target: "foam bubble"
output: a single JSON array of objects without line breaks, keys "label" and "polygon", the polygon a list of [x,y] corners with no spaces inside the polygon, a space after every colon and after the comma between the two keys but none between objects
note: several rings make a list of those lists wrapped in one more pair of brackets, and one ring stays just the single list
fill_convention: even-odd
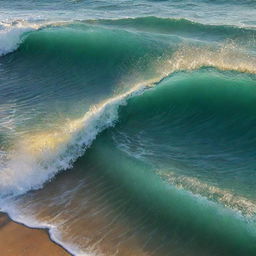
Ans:
[{"label": "foam bubble", "polygon": [[242,196],[236,195],[227,190],[219,188],[215,186],[207,184],[208,183],[203,182],[196,178],[183,175],[177,174],[173,172],[161,170],[156,171],[164,180],[173,185],[179,189],[183,189],[192,192],[193,194],[203,196],[210,200],[215,201],[232,209],[240,213],[245,216],[250,217],[255,217],[256,209],[256,203]]},{"label": "foam bubble", "polygon": [[200,46],[202,47],[187,45],[182,45],[169,60],[165,63],[164,67],[161,67],[163,73],[170,73],[170,70],[174,71],[183,70],[193,70],[201,68],[206,66],[210,67],[214,67],[220,70],[229,71],[235,71],[245,73],[256,74],[256,57],[248,54],[247,50],[240,47],[234,42],[229,41],[224,43],[224,44],[217,48]]}]

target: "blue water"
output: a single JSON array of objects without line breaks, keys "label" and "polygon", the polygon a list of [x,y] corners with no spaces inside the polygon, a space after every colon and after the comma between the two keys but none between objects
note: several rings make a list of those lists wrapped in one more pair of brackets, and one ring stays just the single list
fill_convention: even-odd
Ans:
[{"label": "blue water", "polygon": [[245,256],[256,255],[256,197],[255,193],[256,175],[255,149],[256,101],[256,1],[63,1],[11,1],[0,0],[0,210],[8,213],[13,219],[32,227],[47,227],[51,238],[75,255],[177,255],[196,256],[230,255]]}]

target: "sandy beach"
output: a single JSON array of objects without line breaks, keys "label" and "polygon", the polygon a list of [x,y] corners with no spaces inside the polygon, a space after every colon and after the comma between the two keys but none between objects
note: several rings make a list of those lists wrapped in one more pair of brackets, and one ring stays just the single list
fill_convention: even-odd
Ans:
[{"label": "sandy beach", "polygon": [[58,245],[51,241],[48,234],[46,230],[40,229],[35,229],[29,228],[23,225],[16,223],[9,218],[6,214],[0,212],[0,252],[1,256],[43,256],[47,255],[56,256],[65,256],[70,255],[67,251]]}]

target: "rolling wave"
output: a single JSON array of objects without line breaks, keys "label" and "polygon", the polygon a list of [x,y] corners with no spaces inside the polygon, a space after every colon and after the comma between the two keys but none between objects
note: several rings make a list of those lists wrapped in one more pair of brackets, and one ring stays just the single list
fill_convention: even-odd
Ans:
[{"label": "rolling wave", "polygon": [[100,19],[98,20],[84,21],[92,24],[97,24],[115,26],[123,28],[133,28],[139,30],[158,33],[175,34],[192,37],[198,37],[204,39],[208,38],[216,40],[227,39],[233,39],[254,38],[256,31],[254,27],[240,27],[228,25],[215,25],[203,24],[186,19],[163,18],[151,16],[146,17],[130,18],[107,20]]},{"label": "rolling wave", "polygon": [[[227,39],[239,42],[247,43],[252,40],[251,45],[253,44],[256,32],[254,27],[242,27],[222,25],[208,25],[199,23],[185,19],[181,19],[161,18],[153,16],[149,16],[147,17],[112,19],[84,20],[69,22],[53,22],[29,23],[25,21],[19,20],[8,23],[4,22],[0,23],[0,31],[1,35],[0,44],[0,56],[5,55],[16,50],[24,40],[29,33],[35,30],[60,27],[61,26],[67,26],[77,28],[81,28],[87,25],[94,25],[116,27],[120,31],[126,28],[132,28],[139,31],[161,33],[173,35],[187,36],[191,38],[196,37],[204,40],[208,38],[212,40],[223,40]],[[63,44],[67,39],[72,40],[66,33],[66,38],[62,38],[64,34],[60,32],[59,37]],[[52,35],[52,40],[58,40],[57,38]],[[73,31],[73,35],[77,35],[78,32]],[[42,36],[41,40],[43,40]]]}]

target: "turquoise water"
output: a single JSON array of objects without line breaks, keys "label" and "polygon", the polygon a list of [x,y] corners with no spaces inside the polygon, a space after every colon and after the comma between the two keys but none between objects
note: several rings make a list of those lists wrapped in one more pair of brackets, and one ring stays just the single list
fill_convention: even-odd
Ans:
[{"label": "turquoise water", "polygon": [[0,209],[8,213],[13,219],[33,227],[47,227],[52,239],[75,255],[235,255],[240,256],[256,254],[256,221],[255,175],[256,75],[255,21],[256,6],[254,1],[152,1],[57,1],[53,2],[17,1],[10,2],[2,0],[0,7]]}]

